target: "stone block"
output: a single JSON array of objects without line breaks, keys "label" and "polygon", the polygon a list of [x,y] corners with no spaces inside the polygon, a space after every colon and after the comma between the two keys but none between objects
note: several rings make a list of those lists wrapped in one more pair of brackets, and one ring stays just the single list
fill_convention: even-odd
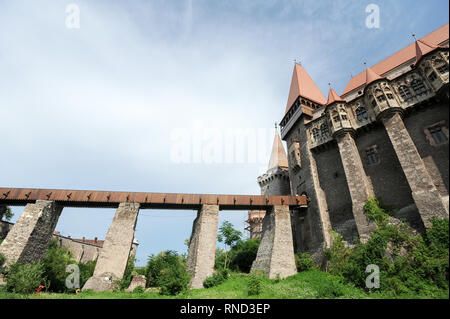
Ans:
[{"label": "stone block", "polygon": [[140,287],[142,287],[145,291],[146,285],[146,277],[143,275],[133,275],[132,278],[131,282],[129,286],[126,290],[128,292],[133,292],[135,288]]},{"label": "stone block", "polygon": [[122,279],[126,268],[132,247],[140,204],[136,203],[121,203],[117,209],[111,225],[107,233],[105,241],[98,258],[93,276],[88,280],[82,290],[91,289],[97,291],[110,290],[114,289],[114,282]]},{"label": "stone block", "polygon": [[256,259],[252,265],[251,271],[264,271],[269,278],[284,278],[293,275],[297,272],[295,262],[289,206],[274,206],[268,210],[263,220],[263,229],[262,236]]},{"label": "stone block", "polygon": [[0,251],[6,258],[6,264],[9,265],[17,261],[24,263],[29,263],[42,260],[44,257],[63,207],[52,201],[39,200],[34,204],[27,204],[24,211],[9,232],[0,246]]},{"label": "stone block", "polygon": [[187,263],[187,269],[191,276],[190,288],[196,289],[203,287],[203,281],[207,278],[213,275],[214,268],[218,223],[218,219],[219,205],[203,205],[198,212],[197,217],[194,221],[190,241]]}]

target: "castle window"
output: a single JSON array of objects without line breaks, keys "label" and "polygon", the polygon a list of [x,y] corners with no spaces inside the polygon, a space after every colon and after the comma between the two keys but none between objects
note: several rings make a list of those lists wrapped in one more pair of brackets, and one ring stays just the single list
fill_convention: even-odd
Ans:
[{"label": "castle window", "polygon": [[393,100],[394,98],[392,94],[391,93],[387,93],[386,95],[388,99]]},{"label": "castle window", "polygon": [[377,96],[377,98],[379,102],[383,102],[386,101],[386,97],[384,95],[381,95]]},{"label": "castle window", "polygon": [[290,159],[290,164],[293,168],[295,170],[299,169],[301,167],[300,148],[300,143],[296,141],[295,141],[290,145],[289,149]]},{"label": "castle window", "polygon": [[374,98],[371,102],[371,104],[374,108],[375,106],[376,108],[377,104],[375,100]]},{"label": "castle window", "polygon": [[411,86],[415,94],[420,94],[425,92],[426,90],[426,89],[422,81],[417,79],[413,81],[412,80]]},{"label": "castle window", "polygon": [[316,140],[318,140],[319,136],[320,138],[320,133],[318,129],[317,128],[313,128],[312,131],[313,138]]},{"label": "castle window", "polygon": [[407,86],[401,85],[398,89],[400,95],[404,101],[408,100],[408,99],[412,98],[412,96],[411,92]]},{"label": "castle window", "polygon": [[347,120],[347,116],[345,115],[341,115],[341,117],[343,120]]},{"label": "castle window", "polygon": [[321,134],[323,138],[328,137],[329,132],[328,125],[326,124],[322,124],[320,128]]},{"label": "castle window", "polygon": [[438,66],[437,71],[441,74],[443,74],[448,72],[448,67],[447,65],[443,65],[439,67]]},{"label": "castle window", "polygon": [[435,72],[434,71],[430,73],[428,77],[429,80],[432,81],[436,80],[437,78],[437,76]]},{"label": "castle window", "polygon": [[365,108],[364,107],[360,107],[356,109],[356,112],[357,120],[360,121],[366,120],[368,118],[368,114]]},{"label": "castle window", "polygon": [[370,165],[374,165],[379,163],[379,159],[377,150],[377,146],[373,146],[367,149],[366,150],[366,154],[369,166]]},{"label": "castle window", "polygon": [[448,142],[448,136],[444,133],[442,125],[436,125],[431,127],[430,127],[427,129],[433,140],[435,145],[446,144],[444,143]]}]

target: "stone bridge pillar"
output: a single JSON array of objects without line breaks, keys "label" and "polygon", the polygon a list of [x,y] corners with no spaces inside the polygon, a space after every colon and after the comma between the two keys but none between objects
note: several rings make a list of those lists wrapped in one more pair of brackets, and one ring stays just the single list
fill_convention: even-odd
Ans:
[{"label": "stone bridge pillar", "polygon": [[214,269],[216,245],[218,225],[218,219],[219,205],[202,205],[201,209],[198,212],[197,217],[194,221],[190,241],[187,262],[187,269],[191,276],[190,287],[194,289],[201,288],[203,287],[203,281],[207,278],[213,275]]},{"label": "stone bridge pillar", "polygon": [[24,263],[29,263],[42,260],[45,256],[48,246],[50,242],[58,220],[62,210],[62,207],[58,205],[53,201],[37,200],[35,204],[27,204],[24,210],[0,246],[0,251],[6,258],[6,264],[9,265],[17,261]]},{"label": "stone bridge pillar", "polygon": [[284,278],[293,275],[297,272],[295,262],[289,206],[274,206],[267,211],[263,221],[262,238],[258,249],[257,256],[252,265],[251,271],[264,271],[269,278],[276,278],[278,274],[280,278]]},{"label": "stone bridge pillar", "polygon": [[365,173],[361,159],[352,134],[354,132],[343,132],[336,136],[338,146],[347,181],[347,183],[351,197],[352,203],[352,209],[354,218],[360,239],[363,242],[367,241],[370,237],[370,233],[376,226],[374,222],[369,221],[364,212],[364,205],[367,200],[374,195],[372,187]]},{"label": "stone bridge pillar", "polygon": [[431,226],[430,218],[434,216],[441,218],[448,218],[448,212],[436,187],[433,182],[419,153],[406,128],[399,112],[392,112],[383,116],[382,120],[394,149],[401,165],[412,192],[412,196],[417,207],[423,223],[427,229]]},{"label": "stone bridge pillar", "polygon": [[104,244],[97,261],[93,276],[84,285],[83,290],[90,289],[97,291],[113,290],[115,286],[115,281],[122,279],[126,268],[132,247],[135,229],[140,206],[138,203],[121,203],[117,209],[111,225],[107,233]]}]

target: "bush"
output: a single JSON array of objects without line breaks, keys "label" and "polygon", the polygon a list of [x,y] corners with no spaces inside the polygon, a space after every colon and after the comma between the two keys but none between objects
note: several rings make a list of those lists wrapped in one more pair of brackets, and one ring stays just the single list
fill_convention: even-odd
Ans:
[{"label": "bush", "polygon": [[335,280],[330,279],[322,282],[322,284],[318,287],[317,292],[318,292],[317,297],[320,298],[334,298],[339,297],[344,295],[344,292],[342,287],[339,282]]},{"label": "bush", "polygon": [[257,253],[260,241],[256,238],[254,239],[249,239],[245,241],[241,241],[236,244],[230,251],[229,256],[230,259],[229,268],[235,271],[249,273],[253,262],[256,258]]},{"label": "bush", "polygon": [[2,253],[0,253],[0,274],[3,274],[4,273],[4,269],[3,266],[6,260],[6,259]]},{"label": "bush", "polygon": [[130,256],[128,259],[127,265],[123,276],[121,280],[119,280],[116,282],[118,286],[119,290],[123,290],[129,287],[130,284],[132,279],[132,275],[134,268],[134,264],[136,259],[135,256]]},{"label": "bush", "polygon": [[449,224],[448,219],[432,219],[432,226],[423,237],[419,234],[414,233],[408,225],[402,224],[398,226],[385,223],[387,219],[382,209],[377,208],[378,202],[372,200],[366,203],[378,223],[378,227],[372,234],[369,240],[365,243],[357,242],[353,248],[347,247],[340,236],[336,234],[332,247],[326,251],[330,272],[341,277],[347,282],[361,288],[365,288],[365,280],[368,275],[365,271],[368,264],[376,264],[380,270],[380,290],[391,294],[414,294],[429,295],[438,294],[442,291],[448,291],[449,281]]},{"label": "bush", "polygon": [[299,253],[295,254],[295,260],[298,273],[299,272],[311,269],[312,268],[314,264],[310,254],[306,253]]},{"label": "bush", "polygon": [[182,262],[181,258],[175,251],[171,250],[167,250],[159,253],[157,256],[153,255],[149,256],[147,264],[147,275],[146,273],[147,281],[147,287],[154,287],[158,286],[158,280],[162,273],[163,269],[167,268],[173,265],[177,265]]},{"label": "bush", "polygon": [[249,276],[247,281],[248,293],[249,296],[255,295],[259,295],[261,293],[262,289],[262,275],[257,272],[251,272],[250,276]]},{"label": "bush", "polygon": [[7,278],[7,289],[9,292],[13,292],[21,294],[29,294],[34,292],[38,289],[40,285],[45,285],[45,278],[44,274],[45,270],[43,264],[39,262],[28,264],[21,264],[20,262],[16,262],[9,267]]},{"label": "bush", "polygon": [[385,207],[382,203],[381,199],[377,198],[370,198],[365,204],[363,208],[368,218],[374,221],[378,225],[382,225],[386,223],[389,217],[389,216],[393,216],[393,211],[389,208]]},{"label": "bush", "polygon": [[178,261],[178,263],[170,265],[162,270],[159,276],[157,281],[160,288],[160,294],[165,295],[176,295],[186,290],[187,290],[190,281],[190,277],[186,269],[185,265]]},{"label": "bush", "polygon": [[203,285],[205,288],[209,288],[220,285],[223,282],[228,278],[229,274],[228,270],[224,269],[220,270],[222,271],[215,272],[212,276],[207,278],[203,283]]},{"label": "bush", "polygon": [[76,264],[72,257],[72,254],[66,249],[62,247],[58,248],[56,240],[52,240],[50,243],[43,261],[44,275],[50,284],[49,289],[54,292],[64,292],[68,290],[65,282],[68,275],[66,271],[66,267],[70,264]]},{"label": "bush", "polygon": [[79,263],[78,266],[80,270],[80,288],[82,288],[90,277],[92,277],[95,269],[96,264],[96,260],[92,261],[93,260],[89,261],[85,262],[87,263]]},{"label": "bush", "polygon": [[142,286],[138,286],[134,288],[133,293],[140,294],[145,292],[144,288]]}]

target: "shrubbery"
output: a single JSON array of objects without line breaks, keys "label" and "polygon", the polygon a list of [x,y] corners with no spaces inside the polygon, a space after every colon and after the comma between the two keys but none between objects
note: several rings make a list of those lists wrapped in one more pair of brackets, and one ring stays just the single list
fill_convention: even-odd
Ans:
[{"label": "shrubbery", "polygon": [[3,254],[1,252],[0,255],[0,274],[4,274],[5,270],[4,265],[6,259],[5,258]]},{"label": "shrubbery", "polygon": [[186,269],[185,260],[174,251],[168,250],[155,255],[150,255],[147,265],[147,286],[159,286],[161,294],[175,295],[187,289],[190,281],[190,277]]},{"label": "shrubbery", "polygon": [[53,292],[73,292],[74,289],[68,289],[66,286],[66,279],[70,273],[66,271],[66,267],[71,264],[77,264],[80,270],[80,289],[93,274],[96,263],[96,261],[90,261],[86,263],[76,263],[71,254],[68,250],[62,247],[57,247],[57,240],[52,240],[42,262],[38,262],[30,264],[22,264],[19,262],[12,264],[6,272],[7,286],[7,291],[23,294],[27,294],[36,292],[40,285],[45,286],[45,290]]},{"label": "shrubbery", "polygon": [[249,276],[247,281],[248,295],[250,296],[254,295],[258,295],[261,293],[262,289],[262,276],[264,275],[256,271],[253,271]]},{"label": "shrubbery", "polygon": [[297,269],[298,273],[299,272],[311,269],[314,265],[313,261],[309,253],[298,253],[296,254],[295,255],[295,261]]},{"label": "shrubbery", "polygon": [[23,294],[29,294],[37,291],[40,285],[42,285],[45,281],[45,276],[44,274],[45,270],[44,266],[41,262],[37,262],[28,264],[22,264],[18,262],[13,264],[9,268],[7,278],[7,291]]},{"label": "shrubbery", "polygon": [[82,288],[90,277],[92,277],[95,269],[96,264],[96,260],[92,261],[88,261],[85,263],[80,263],[78,264],[80,271],[80,288]]},{"label": "shrubbery", "polygon": [[68,250],[63,247],[57,248],[57,240],[52,240],[47,250],[46,256],[43,261],[44,273],[45,278],[49,283],[49,289],[54,292],[63,292],[67,290],[66,285],[66,279],[68,275],[66,271],[66,267],[71,264],[76,264],[75,260],[73,260],[72,255]]},{"label": "shrubbery", "polygon": [[207,278],[203,283],[203,285],[205,288],[209,288],[220,285],[223,282],[228,278],[229,274],[228,270],[226,269],[222,269],[222,270],[215,272],[212,276]]},{"label": "shrubbery", "polygon": [[427,294],[432,295],[440,289],[448,290],[449,272],[449,219],[432,219],[432,226],[423,237],[419,234],[414,233],[408,225],[404,224],[398,226],[386,223],[387,219],[385,210],[379,208],[379,202],[371,200],[365,207],[367,212],[372,212],[372,217],[377,221],[378,227],[372,234],[370,239],[366,243],[356,242],[353,248],[347,247],[339,234],[335,236],[332,247],[325,252],[328,259],[328,269],[332,273],[343,277],[345,281],[351,283],[360,288],[365,288],[365,279],[369,274],[365,272],[367,265],[374,264],[380,268],[380,290],[396,294]]},{"label": "shrubbery", "polygon": [[249,239],[245,241],[239,241],[227,252],[220,251],[216,258],[215,265],[215,269],[219,270],[224,268],[224,263],[226,256],[229,261],[227,264],[229,269],[235,271],[249,273],[251,268],[252,264],[256,257],[259,245],[259,239],[255,238],[256,239]]},{"label": "shrubbery", "polygon": [[128,259],[127,265],[123,276],[122,279],[117,281],[118,288],[121,290],[123,290],[129,287],[130,284],[132,279],[132,275],[134,268],[134,264],[136,259],[135,256],[130,256]]}]

